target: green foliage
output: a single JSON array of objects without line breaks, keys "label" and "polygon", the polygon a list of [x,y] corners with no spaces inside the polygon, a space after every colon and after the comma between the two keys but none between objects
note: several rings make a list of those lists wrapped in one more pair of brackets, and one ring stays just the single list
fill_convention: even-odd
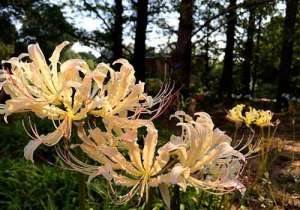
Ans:
[{"label": "green foliage", "polygon": [[74,29],[72,25],[66,21],[65,17],[64,17],[60,7],[55,5],[48,4],[44,2],[38,2],[40,3],[33,4],[31,8],[25,8],[25,16],[22,22],[22,27],[20,31],[20,38],[21,36],[20,44],[24,50],[29,43],[38,42],[43,50],[46,57],[50,57],[56,45],[66,40],[70,41],[74,41]]},{"label": "green foliage", "polygon": [[146,89],[149,94],[149,95],[153,95],[154,93],[154,95],[158,93],[163,84],[161,80],[157,78],[147,78],[145,82],[146,82]]},{"label": "green foliage", "polygon": [[4,44],[1,40],[0,42],[0,57],[3,58],[8,58],[13,54],[15,50],[14,47],[15,49],[14,45],[6,44]]},{"label": "green foliage", "polygon": [[45,165],[34,166],[31,162],[23,160],[14,160],[5,158],[0,160],[0,183],[1,205],[3,209],[75,209],[76,205],[76,179],[74,179],[74,173]]}]

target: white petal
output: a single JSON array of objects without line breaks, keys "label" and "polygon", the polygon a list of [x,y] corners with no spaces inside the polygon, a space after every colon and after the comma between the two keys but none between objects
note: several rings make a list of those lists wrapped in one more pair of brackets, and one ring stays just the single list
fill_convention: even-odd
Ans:
[{"label": "white petal", "polygon": [[33,154],[35,150],[36,150],[38,146],[42,144],[42,141],[40,140],[32,140],[25,146],[24,151],[24,155],[25,159],[29,160],[33,162],[34,162],[33,158]]}]

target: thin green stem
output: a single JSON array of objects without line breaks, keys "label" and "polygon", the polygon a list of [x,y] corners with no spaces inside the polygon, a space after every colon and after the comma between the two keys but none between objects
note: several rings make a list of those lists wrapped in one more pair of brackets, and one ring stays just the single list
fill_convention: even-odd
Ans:
[{"label": "thin green stem", "polygon": [[275,206],[277,207],[277,203],[272,189],[271,184],[268,184],[268,186],[270,193],[271,196],[273,201],[274,201]]},{"label": "thin green stem", "polygon": [[200,207],[201,206],[203,197],[205,192],[202,190],[200,196],[198,206]]},{"label": "thin green stem", "polygon": [[215,195],[211,194],[209,199],[208,208],[208,209],[212,209],[213,198],[214,196]]},{"label": "thin green stem", "polygon": [[[80,173],[78,175],[78,190],[79,196],[78,194],[79,204],[79,210],[86,210],[86,190],[85,175]],[[83,153],[81,151],[77,151],[77,155],[81,158],[79,159],[83,159]],[[80,140],[79,137],[77,137],[77,141],[79,144]]]},{"label": "thin green stem", "polygon": [[85,182],[85,178],[84,174],[78,174],[79,186],[79,210],[84,210],[86,209],[85,206],[86,191],[85,187],[86,189]]},{"label": "thin green stem", "polygon": [[264,136],[264,130],[262,126],[261,129],[261,144],[262,142],[261,146],[262,144],[261,151],[262,159],[264,159],[265,145],[265,136],[264,138],[265,134]]},{"label": "thin green stem", "polygon": [[235,128],[233,139],[233,144],[235,144],[237,139],[237,136],[239,127],[236,123]]},{"label": "thin green stem", "polygon": [[149,191],[149,195],[147,203],[145,203],[145,205],[144,210],[151,210],[153,205],[154,197],[154,192],[155,194],[154,188],[150,188]]},{"label": "thin green stem", "polygon": [[222,195],[219,205],[218,209],[222,209],[222,205],[224,201],[225,197],[225,195]]},{"label": "thin green stem", "polygon": [[294,142],[295,140],[295,118],[293,118],[292,121],[293,137]]},{"label": "thin green stem", "polygon": [[171,209],[174,210],[180,210],[180,191],[179,186],[175,185],[173,193],[173,195],[171,203]]}]

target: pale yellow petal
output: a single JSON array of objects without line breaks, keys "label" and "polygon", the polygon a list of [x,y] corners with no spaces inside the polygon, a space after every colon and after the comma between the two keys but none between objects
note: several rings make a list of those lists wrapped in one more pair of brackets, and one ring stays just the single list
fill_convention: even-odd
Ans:
[{"label": "pale yellow petal", "polygon": [[156,129],[147,127],[147,135],[144,140],[143,157],[143,164],[146,171],[150,172],[153,162],[153,157],[154,159],[156,145],[157,143],[158,133]]},{"label": "pale yellow petal", "polygon": [[51,71],[53,83],[56,85],[54,86],[58,86],[58,78],[57,69],[58,71],[57,65],[59,61],[60,55],[61,52],[63,48],[69,44],[69,42],[68,41],[64,41],[64,42],[57,46],[56,47],[52,55],[49,59],[51,62]]},{"label": "pale yellow petal", "polygon": [[141,174],[141,172],[136,169],[131,163],[127,161],[125,157],[120,153],[116,147],[111,147],[103,145],[97,147],[102,153],[106,155],[106,157],[110,159],[119,165],[125,172],[134,176],[140,176]]},{"label": "pale yellow petal", "polygon": [[50,75],[50,70],[42,52],[39,46],[39,44],[33,44],[28,46],[28,52],[30,57],[35,65],[39,70],[41,73],[43,77],[43,81],[52,92],[53,93],[57,92],[56,91],[52,82],[51,73]]},{"label": "pale yellow petal", "polygon": [[169,190],[168,185],[164,184],[160,184],[159,187],[159,188],[162,198],[168,209],[171,209],[170,204],[170,194]]},{"label": "pale yellow petal", "polygon": [[33,154],[34,152],[37,148],[39,146],[43,143],[41,140],[32,140],[25,146],[24,151],[24,155],[25,159],[29,160],[33,162],[34,162],[33,158]]}]

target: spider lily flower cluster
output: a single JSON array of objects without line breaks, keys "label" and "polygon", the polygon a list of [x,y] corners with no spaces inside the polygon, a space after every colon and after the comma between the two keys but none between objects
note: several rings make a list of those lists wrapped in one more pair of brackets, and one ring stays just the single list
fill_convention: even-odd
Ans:
[{"label": "spider lily flower cluster", "polygon": [[[28,54],[22,54],[7,61],[4,61],[4,66],[10,65],[12,68],[1,70],[1,86],[4,90],[11,98],[1,105],[0,113],[4,115],[6,120],[9,115],[13,113],[26,112],[33,112],[37,117],[53,120],[56,130],[46,135],[40,135],[35,128],[35,125],[31,126],[33,132],[32,139],[25,148],[25,158],[33,161],[33,152],[41,143],[50,146],[55,145],[58,141],[64,137],[69,139],[71,135],[72,122],[85,120],[89,116],[100,117],[104,120],[109,121],[114,121],[118,117],[133,119],[142,113],[148,113],[159,112],[160,106],[157,111],[150,108],[159,103],[164,104],[164,97],[167,97],[167,91],[163,90],[157,97],[153,98],[144,94],[144,83],[135,84],[135,80],[133,67],[124,59],[120,59],[115,62],[122,65],[119,72],[114,71],[108,64],[100,63],[94,70],[90,70],[86,62],[80,59],[71,59],[61,63],[59,61],[60,54],[63,48],[70,43],[64,42],[56,47],[50,59],[50,65],[49,67],[38,44],[28,45]],[[109,129],[119,130],[116,126]],[[25,60],[29,55],[30,62]],[[108,77],[109,81],[105,81]]]},{"label": "spider lily flower cluster", "polygon": [[[179,120],[178,125],[182,131],[180,136],[172,135],[167,143],[157,149],[159,134],[152,121],[160,114],[170,101],[172,90],[168,86],[163,88],[156,97],[148,96],[144,91],[144,82],[135,83],[134,68],[124,59],[120,59],[115,62],[121,64],[120,71],[113,70],[109,65],[101,63],[94,70],[90,70],[87,64],[82,59],[71,59],[61,63],[59,59],[61,51],[69,42],[64,42],[57,46],[50,58],[49,66],[38,44],[28,46],[28,54],[24,54],[4,62],[11,66],[1,71],[1,86],[11,98],[1,105],[0,113],[7,119],[10,114],[22,112],[31,112],[40,118],[52,120],[55,126],[55,130],[45,135],[39,135],[35,125],[31,125],[32,139],[24,149],[25,158],[33,161],[33,153],[38,146],[42,144],[49,146],[56,145],[56,151],[69,167],[89,176],[89,182],[98,176],[103,176],[108,182],[113,193],[121,204],[126,202],[136,195],[148,197],[149,187],[160,187],[165,202],[169,205],[169,199],[168,188],[173,185],[179,185],[184,191],[189,186],[196,187],[216,193],[225,193],[236,189],[244,192],[244,186],[239,180],[247,157],[251,153],[243,154],[243,149],[250,145],[251,141],[239,150],[231,145],[231,138],[214,126],[212,119],[207,113],[201,112],[190,116],[179,110],[171,117]],[[75,147],[80,149],[97,164],[89,165],[83,160],[78,159],[72,152]],[[120,185],[130,189],[126,195],[116,195],[113,185]],[[82,142],[72,142],[71,133],[74,122],[77,126],[77,134]],[[86,123],[90,117],[104,125],[100,127]],[[143,127],[147,129],[147,134],[139,140],[138,130]],[[242,117],[238,109],[232,112],[231,120],[236,116]],[[153,114],[150,119],[142,118],[142,114]],[[66,139],[65,144],[59,143],[60,139]]]},{"label": "spider lily flower cluster", "polygon": [[274,114],[269,110],[257,110],[254,108],[249,106],[249,110],[245,112],[245,105],[243,104],[239,104],[229,110],[226,116],[227,119],[233,122],[238,126],[240,126],[244,122],[246,126],[250,127],[251,125],[255,125],[259,127],[265,127],[274,126],[274,124],[272,120]]}]

